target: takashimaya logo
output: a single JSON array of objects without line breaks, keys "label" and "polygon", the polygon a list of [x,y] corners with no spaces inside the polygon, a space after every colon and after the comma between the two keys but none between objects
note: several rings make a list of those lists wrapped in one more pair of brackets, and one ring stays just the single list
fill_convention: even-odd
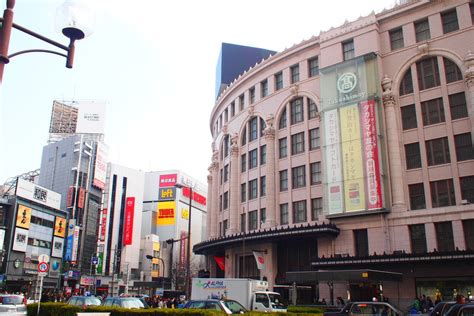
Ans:
[{"label": "takashimaya logo", "polygon": [[356,87],[357,83],[357,78],[355,74],[353,73],[347,72],[349,73],[345,73],[338,78],[337,83],[337,89],[342,93],[348,93],[350,92]]}]

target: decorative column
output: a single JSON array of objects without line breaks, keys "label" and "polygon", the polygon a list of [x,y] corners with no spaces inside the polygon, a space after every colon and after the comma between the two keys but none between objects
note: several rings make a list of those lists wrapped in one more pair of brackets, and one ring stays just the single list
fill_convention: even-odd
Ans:
[{"label": "decorative column", "polygon": [[238,232],[239,222],[238,224],[239,214],[239,191],[240,187],[239,182],[239,154],[238,135],[234,133],[231,138],[231,145],[230,152],[231,156],[230,167],[230,185],[229,196],[230,200],[229,219],[229,234],[234,234]]},{"label": "decorative column", "polygon": [[207,235],[206,239],[210,239],[211,237],[211,231],[212,221],[214,218],[212,215],[212,206],[211,208],[213,197],[213,188],[212,163],[209,168],[208,167],[209,173],[207,177],[208,186],[207,193],[207,210],[206,227]]},{"label": "decorative column", "polygon": [[272,114],[269,114],[266,119],[266,127],[264,131],[264,135],[266,144],[266,154],[267,158],[266,163],[266,200],[267,202],[266,221],[263,227],[268,228],[276,226],[276,215],[277,217],[276,204],[275,179],[276,175],[275,168],[276,153],[275,152],[275,137],[274,118]]},{"label": "decorative column", "polygon": [[[464,63],[466,68],[464,75],[465,82],[467,87],[467,92],[466,97],[468,114],[470,118],[471,122],[471,127],[474,126],[474,53],[468,51],[464,59]],[[473,139],[474,144],[474,135],[471,128],[471,136]]]},{"label": "decorative column", "polygon": [[387,143],[389,164],[390,170],[390,181],[392,197],[393,211],[401,211],[406,210],[404,189],[402,176],[403,174],[403,170],[401,164],[401,156],[400,149],[401,145],[397,125],[396,113],[395,109],[396,103],[395,97],[392,91],[392,80],[386,75],[382,81],[383,94],[382,97],[386,120]]},{"label": "decorative column", "polygon": [[219,170],[218,153],[215,149],[213,152],[212,161],[210,168],[212,176],[212,192],[211,197],[212,199],[210,205],[210,212],[207,213],[210,218],[209,237],[213,238],[217,237],[218,229],[217,231],[218,223],[218,219],[219,197],[219,193],[218,195],[219,190],[218,186],[219,180],[218,172]]}]

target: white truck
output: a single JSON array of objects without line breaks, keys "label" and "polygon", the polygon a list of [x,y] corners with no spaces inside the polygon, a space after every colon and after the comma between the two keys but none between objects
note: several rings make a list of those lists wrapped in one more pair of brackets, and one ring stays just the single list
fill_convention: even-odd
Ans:
[{"label": "white truck", "polygon": [[279,293],[268,291],[268,282],[250,279],[228,278],[193,278],[192,283],[191,300],[220,299],[231,299],[236,301],[243,305],[248,311],[273,312],[287,312],[287,306],[282,301]]}]

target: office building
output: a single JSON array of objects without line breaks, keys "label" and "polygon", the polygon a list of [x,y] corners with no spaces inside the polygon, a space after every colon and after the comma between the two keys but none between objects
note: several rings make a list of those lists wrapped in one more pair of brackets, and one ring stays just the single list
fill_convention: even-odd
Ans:
[{"label": "office building", "polygon": [[[218,97],[210,117],[210,128],[214,143],[208,183],[208,238],[194,247],[194,253],[206,255],[211,276],[246,277],[268,280],[271,287],[289,296],[288,287],[296,282],[299,303],[312,303],[321,298],[333,303],[336,296],[358,300],[384,296],[398,298],[393,303],[404,308],[417,296],[425,295],[450,301],[458,292],[467,295],[474,287],[474,206],[474,159],[473,142],[474,108],[474,4],[468,0],[445,1],[413,0],[332,28],[272,56],[238,76]],[[262,254],[265,267],[258,271],[253,252]]]}]

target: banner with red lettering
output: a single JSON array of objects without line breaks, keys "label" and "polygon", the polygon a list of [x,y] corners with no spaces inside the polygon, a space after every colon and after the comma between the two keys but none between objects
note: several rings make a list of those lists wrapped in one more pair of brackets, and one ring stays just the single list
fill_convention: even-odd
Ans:
[{"label": "banner with red lettering", "polygon": [[74,204],[75,188],[72,186],[70,186],[68,190],[67,197],[66,207],[68,208],[72,208]]},{"label": "banner with red lettering", "polygon": [[131,245],[132,243],[133,231],[134,209],[135,201],[135,197],[127,197],[126,200],[126,205],[124,226],[124,230],[123,241],[124,245]]},{"label": "banner with red lettering", "polygon": [[379,209],[383,207],[380,174],[380,163],[378,153],[378,147],[377,134],[376,121],[375,102],[372,100],[360,103],[361,111],[361,117],[362,135],[364,151],[364,158],[366,177],[367,199],[367,210]]},{"label": "banner with red lettering", "polygon": [[101,241],[105,241],[106,230],[107,218],[107,212],[108,212],[107,208],[104,208],[102,212],[101,219],[101,228],[100,239]]},{"label": "banner with red lettering", "polygon": [[85,200],[85,189],[81,188],[79,189],[78,206],[78,207],[82,209],[84,208]]}]

